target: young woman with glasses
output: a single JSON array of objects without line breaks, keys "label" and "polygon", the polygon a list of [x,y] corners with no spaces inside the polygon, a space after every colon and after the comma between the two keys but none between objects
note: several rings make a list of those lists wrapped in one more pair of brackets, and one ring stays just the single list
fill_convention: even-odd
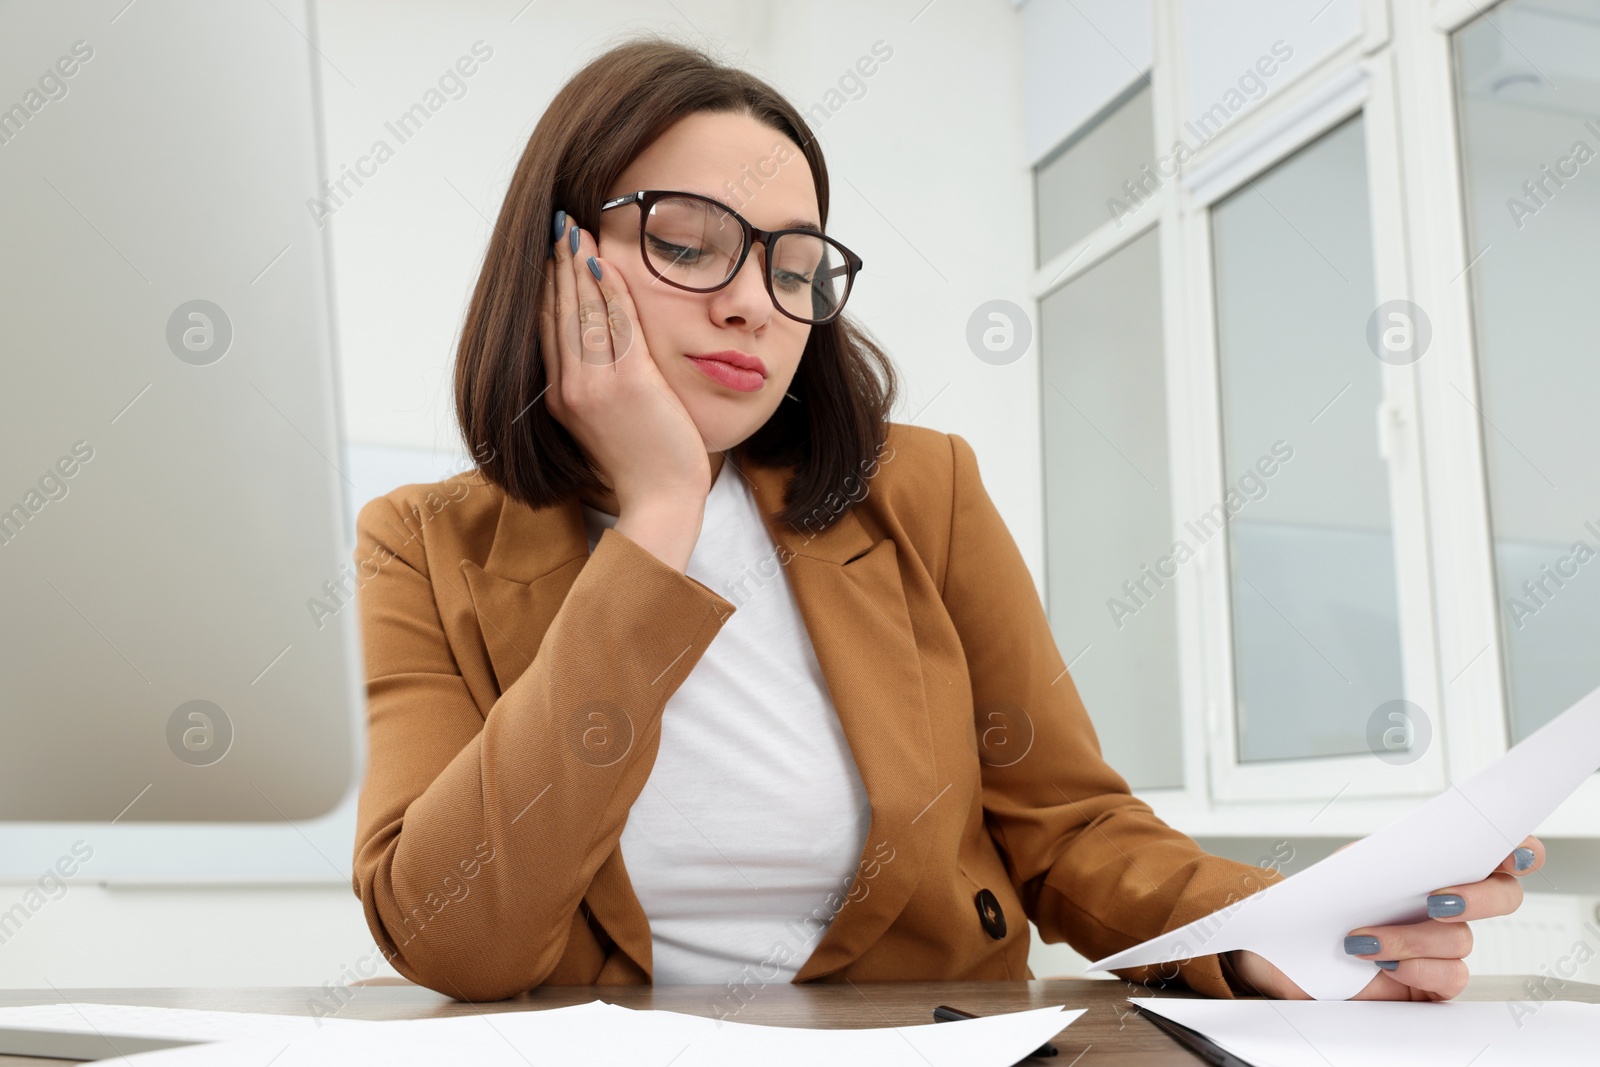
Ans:
[{"label": "young woman with glasses", "polygon": [[[401,975],[461,1000],[503,999],[542,984],[709,983],[725,1018],[771,981],[1028,979],[1029,926],[1096,959],[1216,911],[1283,876],[1211,855],[1156,817],[1104,760],[1024,562],[981,481],[974,451],[960,436],[888,420],[897,385],[889,359],[843,312],[864,263],[828,231],[829,179],[820,149],[800,114],[766,83],[678,44],[644,38],[605,52],[564,85],[532,133],[497,219],[460,340],[455,382],[459,422],[477,468],[437,484],[404,486],[362,508],[357,556],[368,681],[370,768],[360,796],[354,882],[374,938]],[[1472,919],[1512,911],[1520,901],[1519,875],[1543,865],[1543,845],[1531,838],[1483,882],[1439,889],[1422,923],[1362,928],[1337,947],[1373,964],[1365,998],[1443,999],[1461,992]],[[1213,994],[1305,995],[1262,956],[1200,947],[1193,959],[1118,973]]]}]

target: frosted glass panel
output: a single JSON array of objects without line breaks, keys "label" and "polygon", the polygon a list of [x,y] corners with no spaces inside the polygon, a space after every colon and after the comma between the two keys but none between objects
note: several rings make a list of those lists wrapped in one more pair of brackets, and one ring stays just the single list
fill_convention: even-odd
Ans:
[{"label": "frosted glass panel", "polygon": [[1226,483],[1217,507],[1191,525],[1209,537],[1226,528],[1230,550],[1238,756],[1244,762],[1366,753],[1367,722],[1380,705],[1403,697],[1396,576],[1387,469],[1378,451],[1376,410],[1381,398],[1381,364],[1366,343],[1367,322],[1376,304],[1363,120],[1357,115],[1217,204],[1212,213]]},{"label": "frosted glass panel", "polygon": [[1097,731],[1107,760],[1137,789],[1183,785],[1174,561],[1163,565],[1173,546],[1169,472],[1158,231],[1153,229],[1041,301],[1048,597],[1052,629]]},{"label": "frosted glass panel", "polygon": [[1511,738],[1515,743],[1600,683],[1600,470],[1586,441],[1600,409],[1600,362],[1595,352],[1593,307],[1600,284],[1600,181],[1594,156],[1600,149],[1600,0],[1532,4],[1513,0],[1455,33],[1454,47],[1468,230],[1469,281],[1473,307],[1486,462]]},{"label": "frosted glass panel", "polygon": [[1045,2],[1018,4],[1022,50],[1022,82],[1027,160],[1038,161],[1093,117],[1110,100],[1118,96],[1137,72],[1149,69],[1154,54],[1153,0],[1075,0],[1070,4]]},{"label": "frosted glass panel", "polygon": [[1155,192],[1166,179],[1145,173],[1145,168],[1154,164],[1154,132],[1151,92],[1147,78],[1122,97],[1035,170],[1037,262],[1042,264],[1112,219],[1124,220]]}]

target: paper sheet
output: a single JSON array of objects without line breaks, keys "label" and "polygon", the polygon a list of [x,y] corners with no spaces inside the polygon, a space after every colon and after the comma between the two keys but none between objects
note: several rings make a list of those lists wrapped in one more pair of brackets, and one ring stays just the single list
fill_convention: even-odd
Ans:
[{"label": "paper sheet", "polygon": [[203,1010],[81,1002],[69,1002],[43,1005],[0,1007],[0,1028],[46,1030],[82,1033],[212,1041],[233,1038],[316,1032],[323,1027],[345,1027],[365,1025],[359,1021],[282,1015],[278,1014]]},{"label": "paper sheet", "polygon": [[1342,940],[1350,930],[1365,926],[1414,923],[1426,918],[1426,896],[1435,889],[1475,882],[1487,876],[1600,766],[1600,689],[1596,689],[1475,775],[1441,793],[1396,822],[1300,872],[1190,924],[1093,963],[1087,969],[1093,971],[1160,963],[1235,949],[1249,949],[1266,958],[1315,999],[1349,999],[1377,975],[1375,963],[1345,954]]},{"label": "paper sheet", "polygon": [[1593,1066],[1600,1058],[1595,1046],[1600,1030],[1600,1005],[1565,1001],[1522,1002],[1248,1001],[1198,1000],[1146,997],[1129,1000],[1200,1033],[1255,1067],[1460,1067]]},{"label": "paper sheet", "polygon": [[726,1022],[663,1011],[637,1011],[596,1001],[568,1008],[485,1013],[434,1019],[368,1023],[360,1029],[281,1039],[227,1041],[131,1056],[118,1061],[132,1067],[321,1067],[381,1063],[388,1067],[437,1067],[441,1063],[471,1063],[478,1067],[558,1067],[622,1062],[657,1067],[715,1067],[756,1062],[775,1065],[870,1062],[877,1067],[1010,1067],[1084,1013],[1052,1008],[988,1016],[974,1020],[934,1024],[924,1025],[881,1029],[821,1030]]},{"label": "paper sheet", "polygon": [[65,1002],[52,1004],[0,1007],[0,1055],[37,1056],[48,1055],[87,1059],[167,1045],[257,1037],[280,1037],[317,1032],[321,1027],[360,1028],[365,1022],[261,1013],[201,1010],[85,1002]]}]

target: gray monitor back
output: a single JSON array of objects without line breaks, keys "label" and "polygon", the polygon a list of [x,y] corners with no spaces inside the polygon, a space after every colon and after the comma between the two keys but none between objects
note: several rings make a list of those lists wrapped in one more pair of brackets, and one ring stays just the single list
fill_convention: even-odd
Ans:
[{"label": "gray monitor back", "polygon": [[136,6],[0,3],[0,69],[12,72],[0,104],[0,694],[0,821],[243,821],[305,820],[334,810],[358,784],[363,758],[361,653],[350,582],[349,481],[341,471],[326,232],[313,211],[323,177],[316,57],[306,4],[194,4],[149,0]]}]

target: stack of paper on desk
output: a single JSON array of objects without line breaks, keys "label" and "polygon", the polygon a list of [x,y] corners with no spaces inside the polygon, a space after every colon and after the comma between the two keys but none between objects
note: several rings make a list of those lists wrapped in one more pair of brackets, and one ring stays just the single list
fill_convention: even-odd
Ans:
[{"label": "stack of paper on desk", "polygon": [[1537,1002],[1225,1001],[1130,997],[1142,1009],[1156,1013],[1201,1034],[1253,1067],[1436,1067],[1565,1067],[1600,1063],[1596,1040],[1600,1033],[1600,1004],[1553,1001]]},{"label": "stack of paper on desk", "polygon": [[543,1067],[623,1063],[662,1067],[716,1067],[726,1064],[812,1065],[819,1063],[871,1063],[878,1067],[1010,1067],[1080,1016],[1083,1010],[1039,1009],[957,1022],[858,1030],[824,1030],[740,1024],[662,1011],[638,1011],[596,1001],[568,1008],[482,1013],[438,1019],[373,1022],[354,1028],[286,1038],[233,1040],[128,1056],[117,1061],[130,1067],[327,1067],[375,1063],[390,1067],[438,1067],[442,1063],[470,1063],[478,1067]]}]

